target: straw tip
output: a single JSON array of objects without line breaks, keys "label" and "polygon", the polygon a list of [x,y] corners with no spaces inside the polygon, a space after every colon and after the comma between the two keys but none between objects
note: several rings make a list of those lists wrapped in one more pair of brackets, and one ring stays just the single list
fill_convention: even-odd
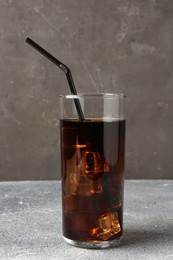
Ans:
[{"label": "straw tip", "polygon": [[26,43],[27,41],[27,43],[31,41],[31,40],[28,36],[25,40]]}]

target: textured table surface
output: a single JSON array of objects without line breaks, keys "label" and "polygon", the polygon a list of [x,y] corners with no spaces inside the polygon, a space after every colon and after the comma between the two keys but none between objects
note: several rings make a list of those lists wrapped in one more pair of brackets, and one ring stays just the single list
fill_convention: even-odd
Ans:
[{"label": "textured table surface", "polygon": [[169,180],[131,180],[125,182],[125,199],[124,222],[124,234],[119,246],[113,248],[96,250],[76,248],[65,243],[62,238],[61,227],[62,222],[61,217],[61,186],[59,181],[37,181],[15,182],[0,182],[0,259],[8,260],[9,259],[39,259],[59,259],[63,260],[72,259],[78,260],[117,259],[173,259],[173,181]]}]

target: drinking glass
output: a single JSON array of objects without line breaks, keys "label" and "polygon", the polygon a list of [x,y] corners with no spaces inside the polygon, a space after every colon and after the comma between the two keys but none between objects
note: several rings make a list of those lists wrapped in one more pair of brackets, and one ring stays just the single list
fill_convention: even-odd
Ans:
[{"label": "drinking glass", "polygon": [[[75,246],[90,248],[103,248],[116,245],[122,236],[123,228],[123,202],[124,180],[125,134],[125,115],[124,110],[125,98],[124,94],[112,93],[104,93],[100,94],[60,95],[60,115],[61,158],[62,195],[63,227],[63,236],[66,242]],[[84,120],[79,120],[75,105],[75,98],[80,103],[84,116]]]}]

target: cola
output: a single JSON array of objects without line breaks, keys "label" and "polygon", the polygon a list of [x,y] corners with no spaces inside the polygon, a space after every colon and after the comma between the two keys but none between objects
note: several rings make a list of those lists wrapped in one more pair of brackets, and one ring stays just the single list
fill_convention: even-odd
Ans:
[{"label": "cola", "polygon": [[112,240],[121,237],[123,230],[123,198],[124,176],[125,133],[125,120],[111,119],[85,119],[84,121],[69,119],[60,120],[61,138],[61,157],[62,189],[63,221],[63,237],[73,241],[90,242],[100,242]]}]

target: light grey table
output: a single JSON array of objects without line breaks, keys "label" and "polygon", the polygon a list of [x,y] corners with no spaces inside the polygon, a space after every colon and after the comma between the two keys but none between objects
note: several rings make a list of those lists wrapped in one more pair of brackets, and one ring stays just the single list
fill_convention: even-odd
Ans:
[{"label": "light grey table", "polygon": [[124,223],[124,235],[119,246],[113,248],[96,250],[76,248],[65,243],[62,238],[61,227],[62,222],[61,217],[61,186],[59,181],[36,181],[14,182],[0,182],[0,258],[5,260],[12,259],[30,260],[35,259],[39,260],[44,259],[56,259],[65,260],[69,259],[82,260],[87,260],[132,259],[166,259],[168,260],[173,259],[173,181],[169,180],[132,180],[125,182],[125,200]]}]

